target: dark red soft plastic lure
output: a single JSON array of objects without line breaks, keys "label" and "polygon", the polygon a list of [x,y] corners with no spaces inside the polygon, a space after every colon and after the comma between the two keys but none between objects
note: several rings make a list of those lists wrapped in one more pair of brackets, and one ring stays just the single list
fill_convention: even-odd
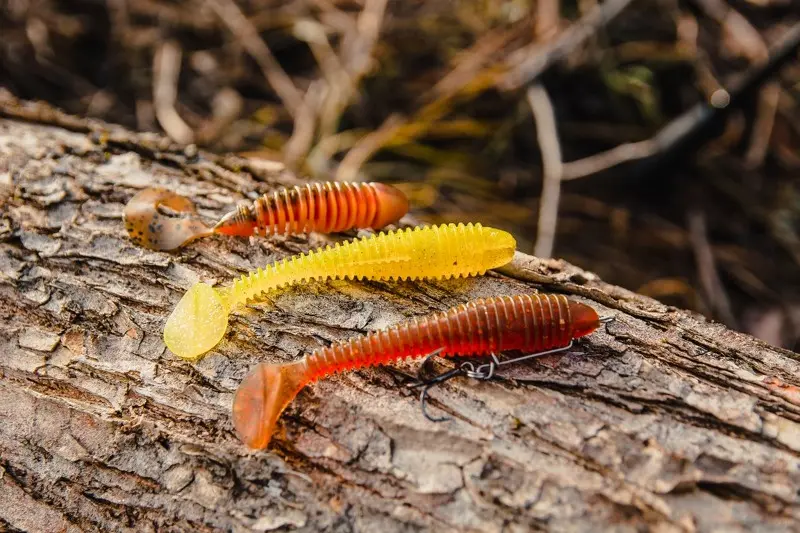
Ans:
[{"label": "dark red soft plastic lure", "polygon": [[305,385],[336,372],[385,363],[402,358],[423,356],[438,350],[441,356],[464,355],[486,355],[507,350],[520,350],[528,352],[540,352],[567,346],[575,339],[589,334],[601,325],[601,319],[593,308],[560,295],[534,294],[483,299],[460,305],[447,311],[412,319],[384,330],[373,332],[317,350],[296,362],[281,364],[259,364],[244,380],[237,391],[233,405],[233,421],[239,437],[251,448],[262,449],[268,445],[280,414]]}]

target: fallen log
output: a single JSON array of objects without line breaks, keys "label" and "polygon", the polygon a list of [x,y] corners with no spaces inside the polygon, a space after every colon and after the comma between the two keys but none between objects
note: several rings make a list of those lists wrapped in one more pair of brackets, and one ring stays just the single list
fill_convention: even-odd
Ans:
[{"label": "fallen log", "polygon": [[[605,282],[561,260],[541,260],[519,253],[511,264],[482,278],[431,282],[315,282],[279,292],[235,314],[225,340],[197,364],[180,360],[165,349],[161,336],[165,319],[186,289],[198,280],[223,283],[241,272],[346,236],[279,237],[251,240],[211,237],[173,253],[152,252],[130,243],[121,220],[124,204],[142,188],[163,185],[190,197],[210,220],[238,201],[299,180],[276,163],[215,156],[153,136],[62,114],[42,104],[22,102],[0,91],[0,383],[0,526],[15,531],[125,530],[484,531],[570,530],[675,531],[797,530],[800,511],[800,356]],[[236,439],[229,413],[234,390],[250,368],[261,361],[286,362],[331,342],[480,297],[548,290],[569,295],[617,319],[565,353],[510,367],[488,382],[457,378],[431,391],[429,410],[450,420],[436,424],[423,418],[416,395],[404,387],[416,374],[417,362],[365,369],[332,377],[305,388],[286,411],[268,451],[251,452]]]}]

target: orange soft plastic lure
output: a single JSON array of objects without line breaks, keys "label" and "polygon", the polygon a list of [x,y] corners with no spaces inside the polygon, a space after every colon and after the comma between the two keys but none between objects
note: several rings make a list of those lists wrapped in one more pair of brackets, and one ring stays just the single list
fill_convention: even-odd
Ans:
[{"label": "orange soft plastic lure", "polygon": [[290,188],[282,188],[262,196],[250,204],[242,205],[224,216],[214,227],[207,226],[199,217],[188,199],[165,189],[155,188],[142,190],[130,200],[124,212],[125,227],[135,243],[152,249],[167,251],[178,248],[198,238],[213,234],[240,236],[307,233],[313,231],[326,233],[341,232],[353,229],[379,229],[399,221],[408,211],[409,203],[405,195],[397,188],[383,183],[316,182]]},{"label": "orange soft plastic lure", "polygon": [[223,217],[214,228],[215,233],[240,236],[311,232],[332,233],[361,228],[379,229],[400,220],[408,211],[409,203],[405,195],[397,188],[382,183],[318,182],[290,188],[284,188],[262,196],[250,205],[244,205]]},{"label": "orange soft plastic lure", "polygon": [[194,360],[215,346],[222,338],[227,328],[229,314],[235,307],[257,299],[262,293],[310,280],[349,279],[395,280],[404,279],[436,279],[482,275],[488,270],[505,265],[513,259],[517,243],[512,235],[502,230],[470,224],[449,225],[420,227],[373,235],[322,248],[279,261],[238,278],[230,286],[215,288],[205,283],[198,283],[191,287],[179,302],[167,320],[164,331],[164,342],[171,351],[181,358]]},{"label": "orange soft plastic lure", "polygon": [[243,381],[236,392],[232,408],[234,425],[239,438],[252,449],[265,449],[269,443],[279,416],[292,400],[305,385],[337,372],[381,364],[410,357],[418,357],[440,350],[439,355],[486,355],[506,350],[522,350],[528,352],[539,352],[569,346],[572,340],[590,334],[601,325],[601,319],[593,308],[560,295],[535,294],[482,299],[422,318],[415,318],[381,331],[373,332],[317,350],[295,362],[280,364],[259,364]]}]

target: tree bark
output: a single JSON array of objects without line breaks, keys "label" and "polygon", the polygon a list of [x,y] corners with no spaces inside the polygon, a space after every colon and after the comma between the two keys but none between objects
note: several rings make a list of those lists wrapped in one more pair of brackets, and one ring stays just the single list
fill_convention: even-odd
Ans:
[{"label": "tree bark", "polygon": [[[144,186],[167,186],[191,198],[211,220],[241,199],[298,181],[279,165],[211,155],[175,146],[162,138],[63,115],[41,104],[24,103],[0,91],[0,245],[0,525],[22,531],[134,530],[141,531],[528,531],[676,531],[797,530],[800,511],[800,357],[691,314],[602,282],[596,276],[560,260],[541,260],[519,253],[509,266],[478,279],[411,283],[348,282],[312,283],[278,293],[233,315],[227,338],[196,365],[180,360],[167,351],[161,339],[164,320],[186,289],[197,280],[225,282],[238,273],[337,238],[318,235],[253,240],[208,238],[175,253],[153,252],[131,244],[120,220],[125,203]],[[233,392],[250,367],[261,361],[289,361],[327,343],[480,297],[540,290],[564,292],[617,319],[564,354],[506,368],[490,382],[457,378],[431,391],[430,412],[451,418],[436,424],[423,418],[416,396],[405,389],[419,363],[407,362],[334,376],[305,388],[281,418],[280,430],[267,451],[251,453],[236,439],[229,415]]]}]

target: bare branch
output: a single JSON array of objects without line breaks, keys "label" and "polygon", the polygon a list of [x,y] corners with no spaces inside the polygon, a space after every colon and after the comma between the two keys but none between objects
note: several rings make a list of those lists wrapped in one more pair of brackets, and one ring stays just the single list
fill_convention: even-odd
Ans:
[{"label": "bare branch", "polygon": [[737,322],[734,316],[729,298],[719,275],[712,248],[709,242],[705,216],[700,210],[691,210],[687,216],[690,240],[694,251],[700,283],[712,309],[718,314],[723,322],[730,327],[737,329]]},{"label": "bare branch", "polygon": [[404,123],[398,115],[392,115],[376,130],[364,136],[346,155],[339,166],[337,170],[335,179],[339,181],[352,181],[356,180],[359,170],[367,160],[390,140],[396,133],[399,127]]},{"label": "bare branch", "polygon": [[175,104],[177,96],[177,84],[179,79],[182,51],[176,41],[167,41],[162,44],[154,56],[153,97],[156,118],[163,129],[172,139],[181,144],[187,144],[193,142],[194,132],[179,115],[175,108]]},{"label": "bare branch", "polygon": [[363,9],[359,15],[355,28],[344,37],[341,56],[346,68],[355,81],[360,79],[368,69],[372,58],[372,54],[382,26],[388,0],[367,0]]},{"label": "bare branch", "polygon": [[658,146],[652,139],[639,142],[622,144],[610,150],[572,162],[564,163],[563,168],[562,181],[568,181],[592,175],[625,162],[652,156],[657,150]]},{"label": "bare branch", "polygon": [[235,37],[240,40],[241,44],[259,65],[265,78],[281,100],[290,114],[295,116],[303,101],[303,94],[295,85],[274,57],[269,48],[255,28],[232,0],[206,0],[210,6]]},{"label": "bare branch", "polygon": [[509,70],[504,79],[499,85],[506,90],[514,90],[525,86],[554,64],[562,60],[569,54],[582,45],[602,28],[619,15],[634,0],[608,0],[591,11],[577,22],[573,24],[556,40],[544,46],[539,43],[534,43],[514,52],[509,58],[506,64]]},{"label": "bare branch", "polygon": [[543,184],[537,229],[537,236],[534,249],[534,256],[546,258],[552,257],[556,230],[560,192],[560,186],[563,170],[561,151],[552,103],[545,89],[540,84],[534,84],[527,91],[527,98],[535,119],[538,142],[542,157],[543,169]]},{"label": "bare branch", "polygon": [[[757,29],[740,13],[721,0],[694,0],[707,15],[715,20],[723,29],[725,46],[731,54],[746,57],[752,64],[759,65],[765,64],[769,59],[769,48]],[[777,113],[780,85],[776,83],[764,84],[760,92],[756,118],[750,138],[750,143],[745,158],[746,165],[751,168],[761,166],[766,156],[773,127]]]},{"label": "bare branch", "polygon": [[324,82],[317,80],[310,85],[303,102],[295,117],[293,133],[288,142],[283,146],[284,162],[288,168],[295,169],[301,159],[305,157],[313,144],[319,100],[323,93]]}]

